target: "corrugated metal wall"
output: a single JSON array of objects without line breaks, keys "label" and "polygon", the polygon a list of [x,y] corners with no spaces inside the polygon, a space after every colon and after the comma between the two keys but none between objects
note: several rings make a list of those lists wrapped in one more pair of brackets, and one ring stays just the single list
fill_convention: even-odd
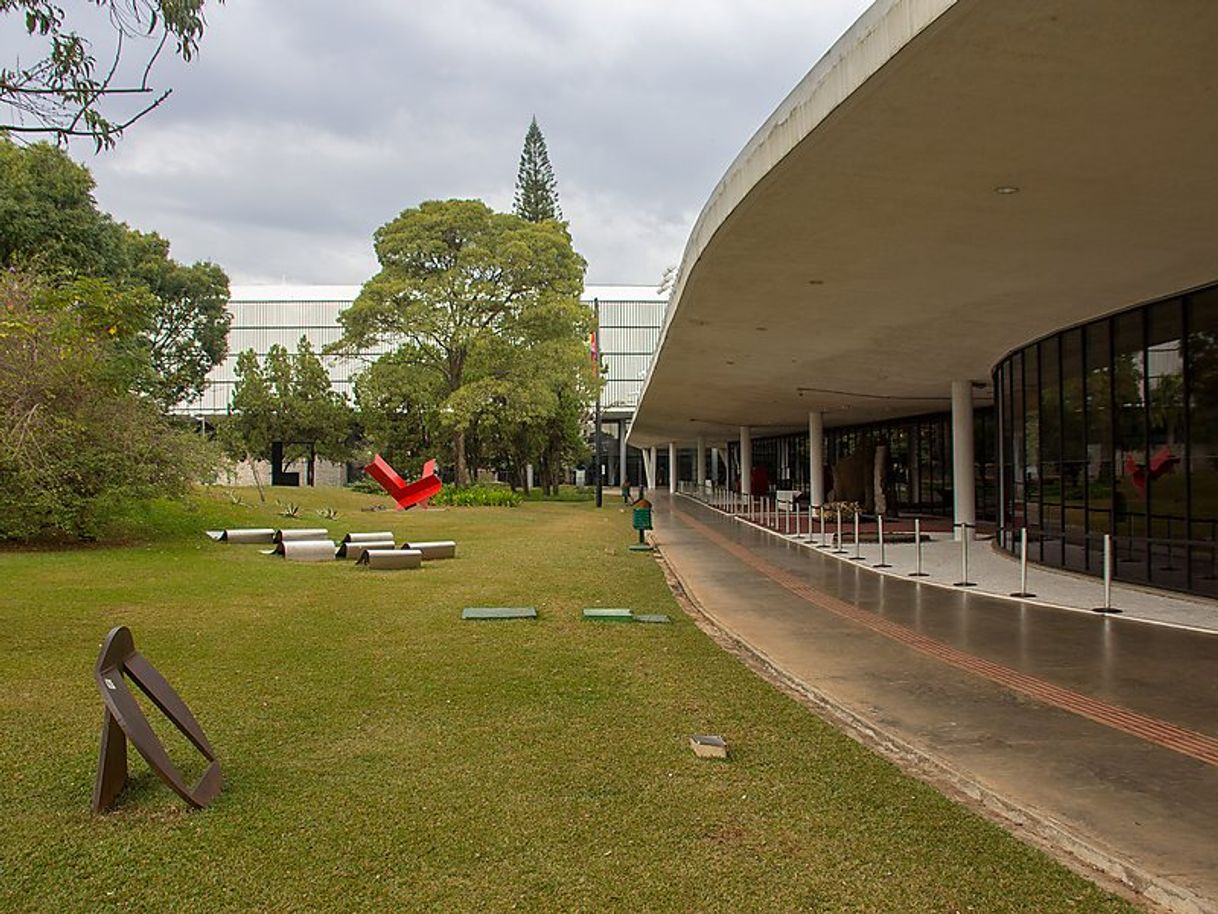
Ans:
[{"label": "corrugated metal wall", "polygon": [[[233,317],[229,335],[229,356],[209,374],[209,384],[201,398],[176,408],[175,412],[196,416],[226,414],[236,379],[235,368],[238,353],[252,348],[261,359],[276,342],[294,352],[301,335],[307,337],[317,352],[341,337],[338,314],[353,303],[349,300],[323,301],[251,300],[230,301],[229,309]],[[607,371],[607,383],[601,397],[604,409],[634,410],[663,324],[666,301],[600,300],[601,350]],[[323,358],[335,389],[352,400],[353,377],[370,362],[393,347],[385,345],[349,359]],[[594,296],[591,290],[584,299],[590,305]]]}]

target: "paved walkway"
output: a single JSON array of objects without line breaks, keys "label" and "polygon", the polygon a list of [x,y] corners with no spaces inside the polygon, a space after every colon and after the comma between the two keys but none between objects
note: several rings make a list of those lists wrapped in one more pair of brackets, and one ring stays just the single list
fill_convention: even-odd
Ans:
[{"label": "paved walkway", "polygon": [[[1111,603],[1127,618],[1218,633],[1218,601],[1195,596],[1114,582]],[[1028,567],[1028,590],[1035,595],[1026,602],[1088,612],[1103,604],[1103,586],[1101,578],[1030,563]],[[977,592],[1006,597],[1020,589],[1019,561],[1011,554],[994,548],[991,536],[972,541],[969,556],[969,580],[975,584]],[[949,587],[961,579],[962,569],[959,543],[953,540],[949,520],[927,519],[923,524],[922,568],[928,584]],[[904,520],[889,523],[883,561],[892,568],[875,570],[904,579],[917,567],[916,548],[911,535],[912,521]],[[822,543],[819,525],[815,523],[808,537],[809,518],[757,513],[753,524],[783,533],[799,531],[789,539],[815,549]],[[873,522],[860,527],[859,562],[871,568],[882,562]],[[843,518],[842,534],[844,554],[836,556],[840,559],[852,562],[855,551],[851,518]],[[832,545],[836,525],[831,519],[826,527],[825,540]],[[751,523],[742,517],[740,523]]]},{"label": "paved walkway", "polygon": [[879,574],[729,518],[689,498],[661,496],[655,498],[656,543],[689,594],[718,626],[831,709],[831,714],[869,742],[939,783],[971,797],[1036,842],[1050,843],[1175,911],[1218,911],[1218,636],[1111,617],[1069,612]]}]

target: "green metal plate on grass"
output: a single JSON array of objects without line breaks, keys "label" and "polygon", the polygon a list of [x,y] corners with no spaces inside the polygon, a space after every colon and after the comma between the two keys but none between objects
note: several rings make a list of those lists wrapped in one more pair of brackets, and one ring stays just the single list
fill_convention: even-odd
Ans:
[{"label": "green metal plate on grass", "polygon": [[631,609],[615,608],[586,608],[582,610],[582,618],[587,621],[611,621],[628,622],[633,621],[634,617]]},{"label": "green metal plate on grass", "polygon": [[636,552],[649,552],[653,550],[652,546],[644,544],[633,544],[628,547],[629,551]]},{"label": "green metal plate on grass", "polygon": [[490,607],[488,608],[465,608],[462,613],[462,620],[495,620],[518,619],[537,619],[537,609],[530,607]]},{"label": "green metal plate on grass", "polygon": [[670,616],[663,614],[641,614],[633,617],[635,622],[658,624],[666,624],[671,622]]}]

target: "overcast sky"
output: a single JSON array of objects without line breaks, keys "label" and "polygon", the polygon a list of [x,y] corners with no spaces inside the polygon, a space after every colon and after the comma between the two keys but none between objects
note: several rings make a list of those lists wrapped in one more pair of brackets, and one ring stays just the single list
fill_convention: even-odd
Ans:
[{"label": "overcast sky", "polygon": [[[535,114],[547,141],[563,208],[592,283],[657,283],[664,266],[677,262],[694,219],[729,163],[777,104],[868,4],[868,0],[690,0],[593,2],[589,0],[351,0],[230,0],[221,7],[208,2],[209,26],[196,61],[162,60],[155,81],[175,88],[169,103],[132,128],[116,148],[98,156],[82,141],[71,152],[95,172],[98,202],[119,219],[169,236],[177,259],[218,261],[235,282],[363,283],[376,269],[370,234],[398,212],[429,198],[480,197],[497,209],[509,209],[523,135]],[[20,28],[11,15],[4,28]]]}]

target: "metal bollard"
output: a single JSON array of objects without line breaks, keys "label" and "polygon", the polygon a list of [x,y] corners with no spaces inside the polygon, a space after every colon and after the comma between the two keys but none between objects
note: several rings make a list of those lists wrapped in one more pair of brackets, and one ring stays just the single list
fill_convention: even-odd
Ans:
[{"label": "metal bollard", "polygon": [[825,549],[830,548],[827,540],[824,508],[822,504],[818,509],[820,540],[818,548]]},{"label": "metal bollard", "polygon": [[1029,598],[1034,597],[1037,595],[1028,591],[1027,574],[1028,574],[1027,555],[1027,526],[1020,528],[1020,587],[1019,591],[1012,593],[1011,596],[1023,598]]},{"label": "metal bollard", "polygon": [[969,580],[969,541],[971,538],[972,525],[962,523],[953,526],[962,529],[961,541],[961,581],[954,582],[954,586],[965,587],[971,587],[977,585]]},{"label": "metal bollard", "polygon": [[888,568],[892,567],[886,560],[886,553],[884,537],[884,533],[883,516],[877,514],[877,530],[880,558],[879,563],[872,566],[874,568]]},{"label": "metal bollard", "polygon": [[851,558],[852,561],[864,561],[864,557],[861,555],[860,546],[860,514],[856,511],[854,515],[853,530],[854,554]]},{"label": "metal bollard", "polygon": [[915,518],[914,523],[914,528],[916,563],[916,570],[908,576],[919,577],[929,576],[922,571],[922,541],[920,527],[920,519]]},{"label": "metal bollard", "polygon": [[834,554],[847,554],[847,550],[842,548],[841,510],[839,506],[836,510],[836,547],[833,551]]},{"label": "metal bollard", "polygon": [[1104,534],[1104,563],[1103,571],[1104,601],[1103,606],[1095,608],[1094,612],[1106,614],[1118,614],[1122,611],[1113,607],[1111,600],[1111,591],[1113,567],[1112,554],[1112,539],[1111,534]]}]

